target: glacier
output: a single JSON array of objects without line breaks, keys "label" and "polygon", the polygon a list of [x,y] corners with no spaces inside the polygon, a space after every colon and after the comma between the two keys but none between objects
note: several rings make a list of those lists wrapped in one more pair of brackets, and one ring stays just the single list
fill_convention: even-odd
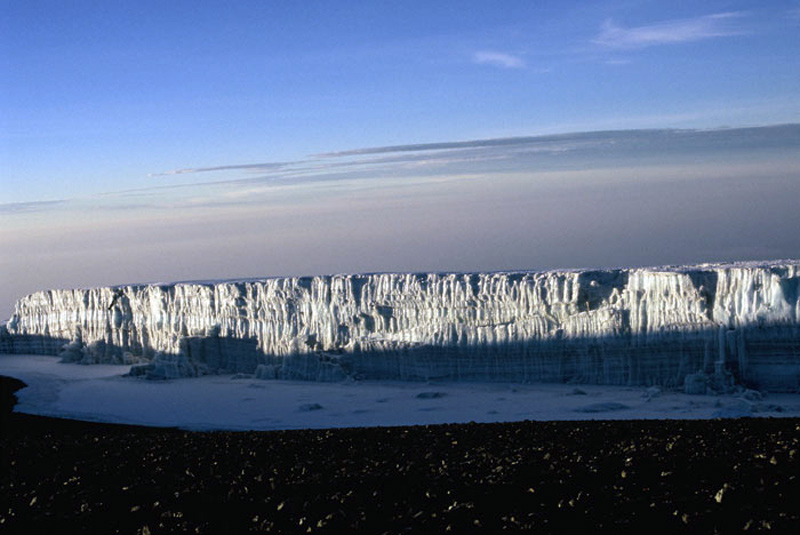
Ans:
[{"label": "glacier", "polygon": [[251,374],[259,378],[322,381],[354,379],[420,381],[564,382],[607,385],[656,385],[699,394],[741,387],[777,392],[800,392],[800,260],[621,269],[478,273],[383,273],[133,285],[99,288],[38,291],[19,300],[12,316],[0,330],[0,352],[61,356],[65,362],[132,364],[131,374],[156,379],[228,373]]}]

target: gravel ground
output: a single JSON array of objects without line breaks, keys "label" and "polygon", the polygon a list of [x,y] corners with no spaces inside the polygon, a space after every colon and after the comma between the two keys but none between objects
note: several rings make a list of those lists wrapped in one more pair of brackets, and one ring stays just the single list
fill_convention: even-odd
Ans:
[{"label": "gravel ground", "polygon": [[2,471],[0,482],[0,533],[358,533],[487,532],[534,530],[538,533],[565,533],[587,528],[593,533],[617,533],[665,530],[675,533],[762,531],[800,534],[800,419],[773,419],[539,422],[260,432],[199,432],[71,421],[11,413],[12,393],[23,383],[0,378]]}]

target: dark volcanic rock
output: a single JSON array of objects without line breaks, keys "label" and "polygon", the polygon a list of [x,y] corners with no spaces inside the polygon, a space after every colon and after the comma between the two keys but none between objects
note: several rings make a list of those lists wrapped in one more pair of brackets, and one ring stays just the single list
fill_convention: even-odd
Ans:
[{"label": "dark volcanic rock", "polygon": [[13,414],[3,430],[0,446],[6,454],[0,486],[0,533],[242,533],[246,532],[331,533],[470,532],[531,531],[550,533],[587,529],[591,532],[622,533],[656,529],[682,533],[757,531],[800,532],[800,510],[795,499],[800,493],[800,419],[750,419],[743,420],[534,422],[266,432],[200,432],[89,423]]},{"label": "dark volcanic rock", "polygon": [[10,414],[17,400],[15,394],[15,392],[27,386],[25,383],[15,378],[0,376],[0,411],[4,417]]}]

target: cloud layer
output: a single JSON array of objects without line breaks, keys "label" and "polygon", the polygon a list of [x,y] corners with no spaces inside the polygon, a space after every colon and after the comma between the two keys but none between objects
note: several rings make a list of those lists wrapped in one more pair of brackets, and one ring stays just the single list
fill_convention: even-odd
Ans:
[{"label": "cloud layer", "polygon": [[524,60],[517,56],[505,53],[490,51],[479,51],[474,54],[473,59],[475,63],[510,69],[517,69],[524,68],[526,64]]},{"label": "cloud layer", "polygon": [[23,213],[43,211],[51,208],[55,208],[68,202],[68,200],[48,200],[44,201],[15,202],[5,203],[0,203],[0,214],[8,214]]},{"label": "cloud layer", "polygon": [[492,177],[512,173],[541,173],[626,166],[626,162],[636,162],[644,158],[654,158],[665,163],[680,162],[683,155],[698,150],[711,154],[736,154],[740,150],[765,144],[790,147],[800,142],[800,124],[766,127],[711,130],[644,130],[608,131],[456,141],[372,147],[312,155],[302,160],[280,162],[234,163],[203,167],[186,167],[148,175],[159,180],[143,187],[78,198],[0,204],[0,214],[9,218],[28,213],[54,213],[109,210],[118,213],[134,213],[138,210],[167,210],[250,205],[254,206],[275,197],[277,190],[289,192],[302,187],[308,196],[328,188],[379,188],[386,183],[430,181],[472,176],[488,182]]},{"label": "cloud layer", "polygon": [[625,27],[610,20],[605,21],[599,34],[592,42],[610,48],[640,48],[659,45],[677,44],[713,38],[739,35],[744,33],[740,23],[746,14],[738,12],[726,12],[692,18],[665,21],[652,24],[632,27]]}]

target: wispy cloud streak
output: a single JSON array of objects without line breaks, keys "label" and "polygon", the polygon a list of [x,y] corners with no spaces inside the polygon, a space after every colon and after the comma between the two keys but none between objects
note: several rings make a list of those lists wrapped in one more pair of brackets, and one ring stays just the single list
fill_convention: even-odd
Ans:
[{"label": "wispy cloud streak", "polygon": [[[565,150],[563,143],[581,142],[582,134],[560,134],[554,135],[487,139],[477,140],[387,146],[362,148],[344,151],[315,154],[306,159],[289,162],[273,162],[254,164],[239,164],[192,168],[184,168],[170,171],[147,174],[151,177],[164,177],[211,172],[240,171],[252,171],[264,176],[279,177],[296,176],[311,172],[323,172],[340,168],[348,168],[394,164],[413,163],[417,165],[423,162],[462,160],[463,156],[456,157],[451,153],[472,149],[490,149],[494,148],[535,145],[541,151],[558,152]],[[369,158],[370,156],[397,154],[378,158]]]},{"label": "wispy cloud streak", "polygon": [[10,214],[11,213],[21,213],[45,211],[45,210],[65,204],[68,200],[52,200],[48,201],[36,201],[22,202],[0,203],[0,213]]},{"label": "wispy cloud streak", "polygon": [[399,145],[365,148],[319,154],[315,156],[322,158],[360,156],[374,154],[408,152],[431,151],[472,148],[520,145],[535,143],[548,143],[571,140],[599,134],[595,132],[590,134],[563,134],[536,136],[528,136],[447,142]]},{"label": "wispy cloud streak", "polygon": [[268,163],[244,164],[209,167],[193,168],[186,168],[156,173],[150,173],[147,177],[159,177],[206,172],[212,172],[236,170],[250,171],[278,170],[286,167],[291,164],[287,162],[270,162]]},{"label": "wispy cloud streak", "polygon": [[[611,146],[652,143],[654,139],[661,141],[666,138],[699,136],[700,140],[746,136],[749,131],[759,132],[762,128],[740,129],[703,132],[691,130],[619,130],[472,140],[370,147],[313,155],[298,161],[255,164],[236,164],[183,169],[179,171],[151,174],[151,176],[165,176],[216,171],[253,171],[249,175],[202,182],[206,185],[262,183],[266,182],[287,183],[300,180],[307,181],[331,180],[341,176],[378,177],[408,169],[423,169],[463,163],[474,163],[537,155],[543,156],[571,152],[583,153]],[[794,133],[798,131],[798,125],[766,127],[766,132],[778,132],[785,128]],[[170,187],[192,187],[192,184],[178,184]]]},{"label": "wispy cloud streak", "polygon": [[503,173],[536,173],[627,165],[640,160],[645,155],[662,154],[667,147],[669,154],[679,155],[687,151],[706,150],[710,153],[729,153],[747,146],[794,147],[800,139],[800,124],[763,127],[710,130],[620,130],[389,146],[365,148],[315,155],[293,162],[221,165],[210,167],[183,168],[176,172],[158,173],[154,176],[181,175],[219,171],[221,175],[209,180],[154,181],[148,186],[79,198],[0,204],[0,215],[10,217],[31,213],[57,213],[64,210],[84,211],[89,209],[160,211],[268,203],[287,198],[307,198],[325,190],[324,183],[334,188],[380,188],[387,184],[419,184],[463,177],[484,177],[487,181]]},{"label": "wispy cloud streak", "polygon": [[746,16],[741,12],[725,12],[693,18],[665,21],[653,24],[626,28],[610,20],[605,21],[600,32],[593,42],[600,45],[611,48],[642,48],[651,46],[675,44],[697,41],[706,39],[739,35],[746,33],[739,22]]},{"label": "wispy cloud streak", "polygon": [[479,51],[474,54],[473,59],[475,63],[510,69],[519,69],[524,68],[526,64],[522,58],[510,54],[491,51]]}]

